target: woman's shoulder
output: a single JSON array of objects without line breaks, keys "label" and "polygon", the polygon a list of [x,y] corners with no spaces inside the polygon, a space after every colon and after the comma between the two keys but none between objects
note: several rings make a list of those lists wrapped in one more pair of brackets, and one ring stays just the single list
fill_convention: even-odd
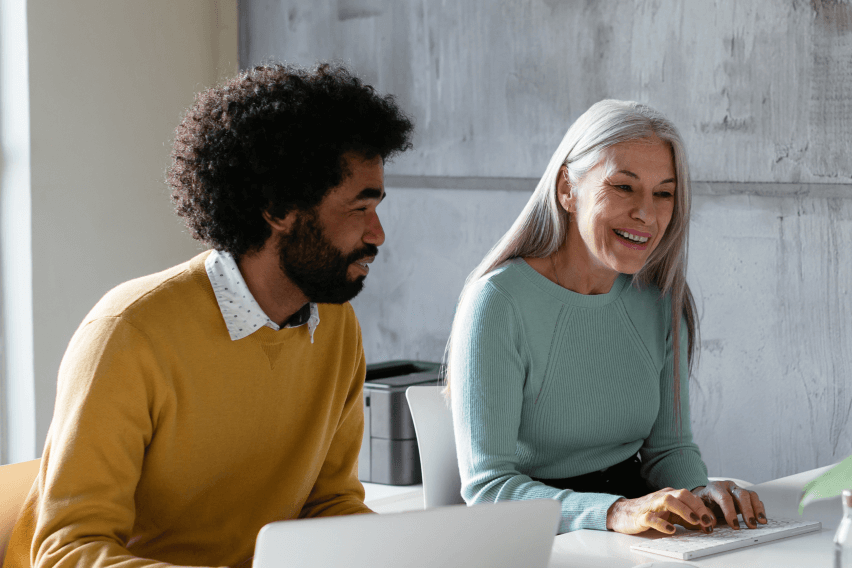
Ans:
[{"label": "woman's shoulder", "polygon": [[456,312],[453,331],[454,343],[474,344],[480,349],[503,348],[507,345],[515,345],[519,350],[525,342],[526,331],[530,318],[535,316],[523,294],[518,293],[517,277],[513,263],[509,262],[469,283],[464,291]]},{"label": "woman's shoulder", "polygon": [[512,259],[468,284],[464,291],[459,308],[461,312],[472,316],[475,311],[481,317],[505,317],[509,316],[513,317],[520,313],[535,308],[535,293],[531,288],[530,284],[523,274],[519,263],[524,262],[519,259]]},{"label": "woman's shoulder", "polygon": [[523,262],[521,258],[513,258],[506,261],[502,264],[479,278],[479,281],[485,281],[483,280],[499,282],[515,279],[519,274],[518,269],[519,265]]},{"label": "woman's shoulder", "polygon": [[625,311],[638,329],[649,327],[667,329],[671,320],[671,294],[664,292],[654,283],[643,284],[636,282],[631,282],[625,289],[621,296]]},{"label": "woman's shoulder", "polygon": [[632,278],[624,293],[629,296],[631,301],[656,303],[659,301],[670,301],[670,293],[663,293],[660,287],[655,282],[642,282],[634,278]]},{"label": "woman's shoulder", "polygon": [[468,283],[465,288],[464,300],[468,302],[475,301],[479,302],[486,301],[492,301],[502,297],[507,298],[509,295],[505,289],[507,283],[511,283],[512,277],[503,275],[510,268],[505,264]]},{"label": "woman's shoulder", "polygon": [[525,290],[530,286],[523,274],[523,262],[519,257],[508,261],[472,282],[469,287],[471,293],[477,296],[486,297],[502,296],[510,301],[515,301],[525,296]]}]

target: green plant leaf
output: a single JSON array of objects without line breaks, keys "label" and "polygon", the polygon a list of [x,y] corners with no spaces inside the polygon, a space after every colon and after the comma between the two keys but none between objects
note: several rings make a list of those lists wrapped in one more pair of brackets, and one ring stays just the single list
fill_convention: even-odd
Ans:
[{"label": "green plant leaf", "polygon": [[799,515],[803,514],[804,507],[815,500],[839,496],[845,488],[852,490],[852,457],[851,455],[834,467],[815,479],[807,483],[803,489],[803,494],[799,506]]}]

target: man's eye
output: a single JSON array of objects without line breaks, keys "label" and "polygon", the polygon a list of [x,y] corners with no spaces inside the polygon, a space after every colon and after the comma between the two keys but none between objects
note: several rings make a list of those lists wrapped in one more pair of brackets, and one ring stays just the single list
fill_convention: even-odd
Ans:
[{"label": "man's eye", "polygon": [[615,187],[623,191],[632,191],[632,187],[629,185],[616,185]]}]

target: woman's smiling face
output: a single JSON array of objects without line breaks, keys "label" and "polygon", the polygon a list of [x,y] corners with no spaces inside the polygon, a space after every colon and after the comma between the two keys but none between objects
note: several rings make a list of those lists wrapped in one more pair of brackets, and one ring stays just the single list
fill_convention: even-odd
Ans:
[{"label": "woman's smiling face", "polygon": [[[557,186],[560,202],[571,214],[567,242],[572,268],[585,274],[587,281],[610,280],[610,284],[619,273],[634,274],[641,269],[652,252],[660,243],[672,217],[675,202],[676,176],[671,147],[656,136],[617,144],[603,150],[600,162],[573,188],[561,179]],[[563,168],[560,177],[567,172]]]}]

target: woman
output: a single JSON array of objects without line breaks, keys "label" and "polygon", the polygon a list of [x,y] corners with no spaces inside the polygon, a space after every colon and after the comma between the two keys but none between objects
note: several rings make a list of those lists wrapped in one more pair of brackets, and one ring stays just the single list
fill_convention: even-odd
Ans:
[{"label": "woman", "polygon": [[653,528],[666,533],[675,533],[674,523],[710,533],[719,514],[735,529],[739,512],[750,529],[767,520],[759,496],[728,481],[711,483],[690,429],[688,383],[697,330],[694,303],[685,280],[690,196],[689,174],[683,144],[674,126],[658,112],[639,103],[605,100],[594,105],[571,126],[554,154],[531,199],[513,225],[469,277],[463,290],[449,345],[448,374],[463,495],[468,504],[518,499],[553,498],[562,501],[561,532],[589,528],[633,534]]}]

